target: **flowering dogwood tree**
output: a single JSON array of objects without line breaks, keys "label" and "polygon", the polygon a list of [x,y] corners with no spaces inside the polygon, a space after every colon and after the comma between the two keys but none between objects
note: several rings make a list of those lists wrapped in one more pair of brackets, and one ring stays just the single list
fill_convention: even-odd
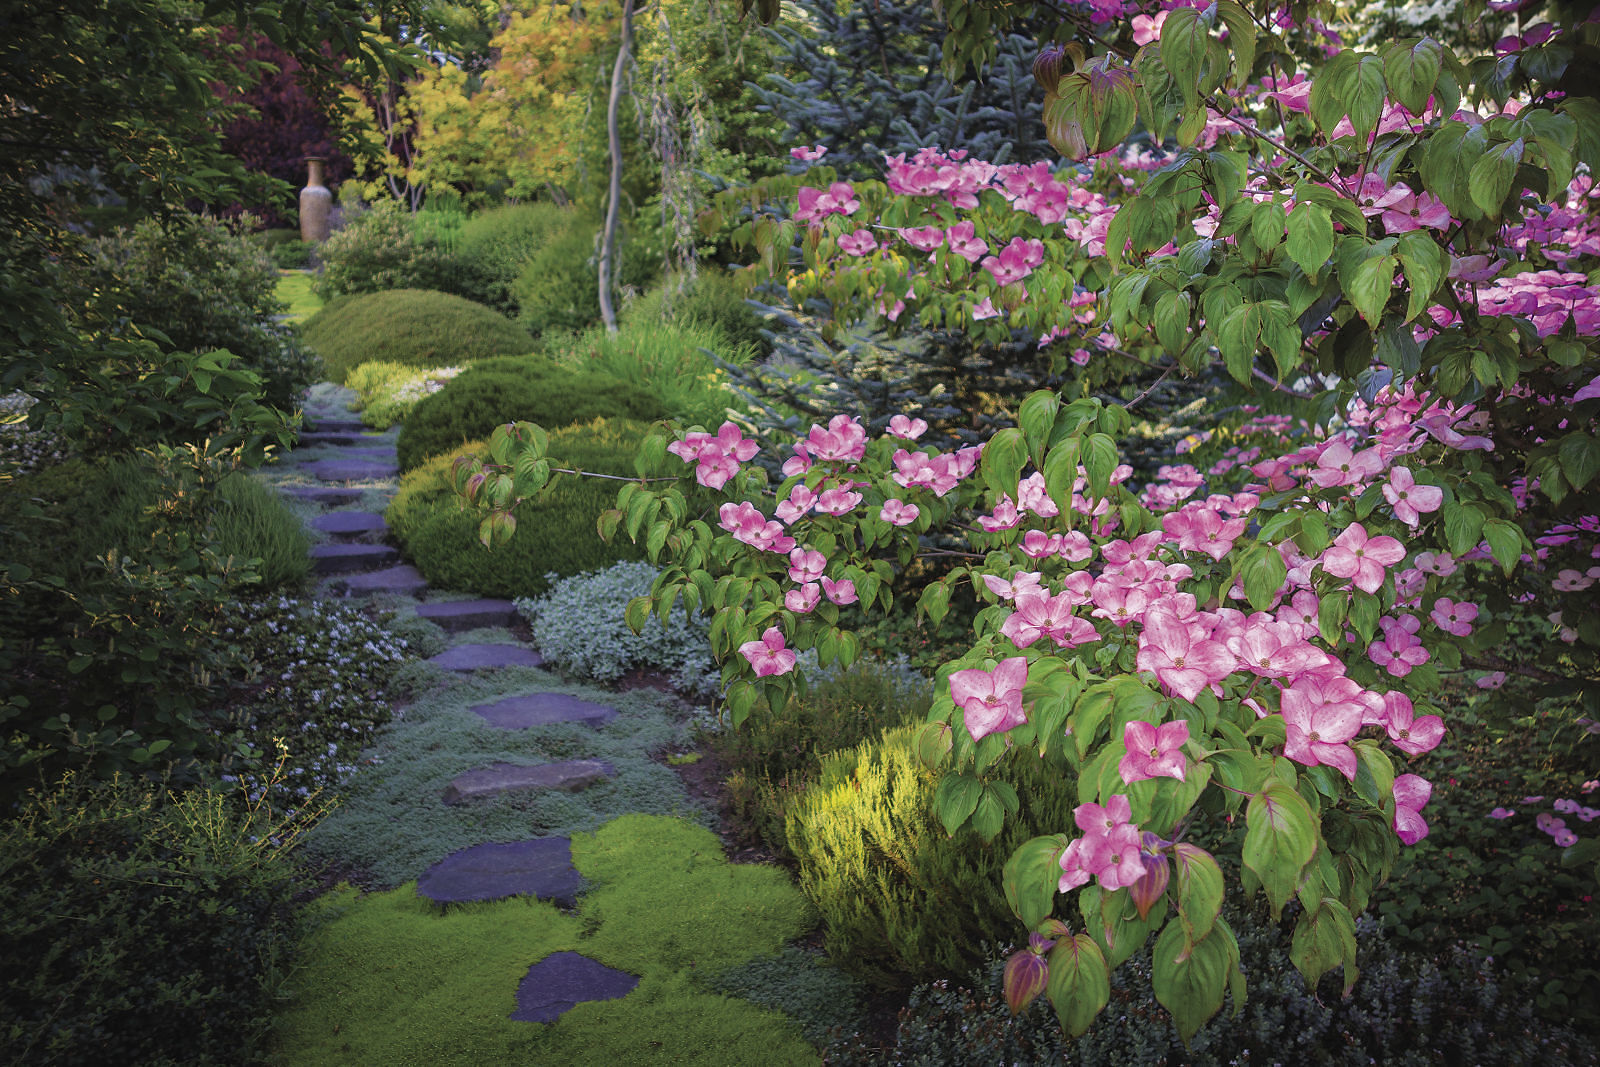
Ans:
[{"label": "flowering dogwood tree", "polygon": [[[963,583],[982,600],[969,652],[947,665],[918,750],[941,774],[934,802],[944,827],[993,839],[1020,799],[1001,771],[1010,760],[1056,758],[1075,774],[1076,825],[1021,845],[1006,867],[1005,893],[1030,940],[1005,971],[1013,1008],[1046,992],[1066,1029],[1081,1034],[1108,1001],[1110,971],[1152,939],[1152,983],[1185,1040],[1244,987],[1237,943],[1220,910],[1229,892],[1264,893],[1274,913],[1300,902],[1289,956],[1311,985],[1335,966],[1356,981],[1354,927],[1402,848],[1426,836],[1430,783],[1405,768],[1449,730],[1440,672],[1525,673],[1591,707],[1600,702],[1600,621],[1577,600],[1600,576],[1595,476],[1600,470],[1600,288],[1590,281],[1600,250],[1591,171],[1600,161],[1600,111],[1578,74],[1600,49],[1600,23],[1578,15],[1500,42],[1494,55],[1464,59],[1430,38],[1345,50],[1309,7],[1237,2],[1135,6],[1100,0],[1036,65],[1052,143],[1077,166],[994,166],[952,149],[887,160],[883,182],[842,182],[826,168],[740,196],[758,207],[745,232],[796,298],[826,297],[839,320],[910,321],[999,341],[1024,331],[1092,369],[1097,359],[1137,359],[1165,376],[1222,367],[1241,389],[1304,400],[1305,418],[1257,417],[1194,449],[1215,456],[1203,469],[1180,458],[1140,480],[1117,453],[1138,404],[1039,390],[984,445],[951,451],[917,444],[928,428],[908,412],[875,427],[842,413],[793,443],[775,483],[738,426],[657,429],[600,533],[639,539],[663,569],[652,593],[626,607],[633,626],[675,610],[708,611],[733,722],[805,685],[795,652],[813,648],[824,665],[860,654],[853,621],[892,607],[891,578],[933,547],[956,563],[921,591],[918,609],[938,621]],[[489,458],[462,462],[457,487],[483,509],[486,544],[510,532],[514,508],[549,478],[542,430],[522,424],[496,430]],[[955,63],[982,57],[981,36],[1011,9],[997,0],[946,0]],[[1509,662],[1499,651],[1509,619],[1544,618],[1552,640],[1536,662]],[[728,494],[716,515],[693,514],[672,473]],[[1237,844],[1239,886],[1199,838]],[[1150,140],[1124,149],[1138,121]]]}]

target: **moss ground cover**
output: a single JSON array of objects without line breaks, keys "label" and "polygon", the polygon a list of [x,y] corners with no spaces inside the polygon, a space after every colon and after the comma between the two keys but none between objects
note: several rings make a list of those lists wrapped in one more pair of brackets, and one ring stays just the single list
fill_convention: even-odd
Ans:
[{"label": "moss ground cover", "polygon": [[[573,863],[591,886],[574,915],[528,898],[439,909],[406,886],[364,897],[349,889],[331,895],[319,906],[325,923],[309,942],[296,1007],[282,1019],[281,1063],[298,1065],[368,1063],[478,1064],[523,1062],[612,1065],[619,1063],[817,1063],[816,1054],[783,1016],[710,990],[708,979],[755,958],[774,956],[785,941],[804,933],[813,918],[785,874],[775,868],[729,865],[710,831],[679,819],[632,814],[573,840]],[[623,999],[581,1004],[550,1025],[511,1021],[516,987],[530,965],[556,951],[574,951],[639,977],[639,985]]]}]

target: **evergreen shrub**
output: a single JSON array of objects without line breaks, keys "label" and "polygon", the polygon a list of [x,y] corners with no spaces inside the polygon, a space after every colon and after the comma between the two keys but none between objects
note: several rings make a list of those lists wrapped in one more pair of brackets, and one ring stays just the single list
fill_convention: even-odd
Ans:
[{"label": "evergreen shrub", "polygon": [[[563,369],[542,356],[515,360],[497,360],[471,367],[447,383],[443,390],[419,400],[406,420],[396,446],[401,471],[410,471],[425,460],[469,441],[487,437],[496,426],[515,421],[531,421],[548,430],[605,416],[650,421],[667,415],[664,405],[647,391],[603,374]],[[622,473],[633,474],[631,464]]]},{"label": "evergreen shrub", "polygon": [[[578,222],[550,234],[536,254],[527,261],[511,288],[522,324],[536,336],[552,330],[580,330],[600,322],[597,267],[598,225]],[[658,255],[638,240],[629,240],[619,233],[620,261],[617,280],[621,289],[641,289],[651,282],[658,265]]]},{"label": "evergreen shrub", "polygon": [[555,579],[544,596],[518,599],[517,608],[532,626],[533,640],[548,664],[571,676],[611,683],[634,669],[668,673],[678,691],[709,696],[720,690],[720,675],[709,654],[709,618],[699,614],[689,617],[675,613],[669,627],[653,621],[636,634],[624,622],[623,606],[634,597],[648,594],[659,571],[645,561],[624,561],[602,570]]},{"label": "evergreen shrub", "polygon": [[302,330],[305,340],[324,360],[328,377],[341,385],[354,367],[369,361],[398,363],[423,369],[498,356],[521,355],[534,349],[527,332],[483,306],[447,293],[421,289],[397,289],[332,301],[304,323]]},{"label": "evergreen shrub", "polygon": [[150,785],[117,780],[96,784],[70,775],[55,787],[35,789],[0,826],[0,943],[5,945],[6,966],[0,968],[0,1001],[7,1005],[0,1031],[0,1059],[11,1064],[264,1064],[273,1015],[298,939],[294,897],[301,885],[269,811],[257,805],[243,811],[233,798],[205,789],[174,795]]},{"label": "evergreen shrub", "polygon": [[[487,454],[483,441],[472,441],[407,473],[386,515],[390,528],[410,559],[434,587],[508,598],[538,596],[549,588],[551,577],[593,571],[621,560],[642,558],[644,550],[621,537],[602,543],[595,528],[600,514],[616,505],[617,481],[562,475],[539,499],[523,504],[516,512],[517,528],[511,540],[490,552],[478,540],[479,517],[461,507],[453,490],[452,465],[456,455]],[[634,457],[647,429],[643,423],[625,419],[599,419],[551,431],[549,456],[574,469],[632,477]]]},{"label": "evergreen shrub", "polygon": [[1077,791],[1070,769],[1040,760],[1021,761],[1007,773],[1023,800],[1019,814],[1008,818],[1002,834],[987,845],[969,829],[949,837],[933,812],[936,777],[920,762],[915,750],[916,726],[885,730],[878,740],[823,757],[817,780],[792,800],[784,821],[787,844],[798,863],[800,885],[824,921],[827,952],[853,975],[883,989],[963,975],[982,960],[983,943],[1013,936],[1017,924],[1003,896],[1002,874],[1005,861],[1022,841],[1072,826]]},{"label": "evergreen shrub", "polygon": [[457,271],[456,289],[466,296],[509,316],[514,316],[518,308],[513,289],[525,266],[547,242],[572,226],[575,212],[550,203],[541,202],[497,207],[471,216],[463,225],[457,237],[452,259]]}]

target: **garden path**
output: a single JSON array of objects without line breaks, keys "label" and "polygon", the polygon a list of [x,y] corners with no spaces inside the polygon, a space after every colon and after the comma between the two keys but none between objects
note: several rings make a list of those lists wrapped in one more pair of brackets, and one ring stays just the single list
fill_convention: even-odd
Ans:
[{"label": "garden path", "polygon": [[[314,573],[322,577],[320,596],[414,598],[417,616],[436,624],[448,635],[472,635],[428,659],[435,666],[456,675],[490,675],[514,667],[541,667],[543,658],[511,632],[518,616],[512,601],[500,599],[435,600],[423,576],[383,540],[388,531],[380,506],[396,491],[399,473],[394,432],[372,433],[348,407],[348,393],[323,388],[306,407],[306,427],[295,452],[284,460],[314,484],[281,485],[282,491],[320,509],[307,525],[329,539],[310,548]],[[417,881],[417,894],[441,905],[531,896],[572,907],[584,882],[572,864],[570,839],[555,836],[512,841],[488,840],[454,851],[431,866]],[[639,978],[573,952],[560,952],[533,964],[518,987],[512,1019],[550,1023],[580,1002],[619,998],[634,988]],[[532,764],[498,761],[457,774],[438,801],[452,806],[506,792],[528,790],[581,790],[614,776],[617,768],[603,759],[575,759]],[[531,730],[564,722],[597,727],[617,716],[616,709],[560,693],[526,693],[526,677],[519,675],[506,691],[469,708],[491,726],[503,730]]]}]

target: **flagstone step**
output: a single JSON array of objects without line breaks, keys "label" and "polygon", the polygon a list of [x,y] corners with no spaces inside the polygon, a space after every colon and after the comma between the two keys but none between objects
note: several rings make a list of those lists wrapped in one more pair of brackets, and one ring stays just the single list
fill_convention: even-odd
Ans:
[{"label": "flagstone step", "polygon": [[414,566],[407,564],[370,572],[336,576],[331,580],[346,596],[355,597],[390,594],[412,597],[421,596],[427,589],[427,581]]},{"label": "flagstone step", "polygon": [[326,544],[312,546],[309,551],[315,573],[322,575],[335,575],[377,571],[398,563],[401,555],[393,546],[374,544]]},{"label": "flagstone step", "polygon": [[398,465],[364,460],[345,460],[331,459],[306,463],[302,469],[324,482],[382,481],[397,478],[399,474]]},{"label": "flagstone step", "polygon": [[299,435],[296,448],[306,448],[321,446],[358,446],[380,440],[368,433],[315,431],[317,432],[303,432]]},{"label": "flagstone step", "polygon": [[538,693],[524,696],[510,697],[491,704],[477,705],[468,709],[481,717],[490,725],[500,729],[522,729],[565,722],[578,722],[593,726],[603,725],[618,715],[615,709],[562,694]]},{"label": "flagstone step", "polygon": [[285,486],[280,490],[287,495],[325,507],[341,507],[359,502],[363,495],[364,490],[329,486]]},{"label": "flagstone step", "polygon": [[517,1006],[510,1016],[512,1020],[551,1023],[581,1002],[615,999],[625,996],[638,984],[638,977],[606,966],[575,952],[555,952],[531,967],[517,989]]},{"label": "flagstone step", "polygon": [[363,538],[378,538],[387,533],[388,528],[383,515],[371,512],[355,511],[332,511],[317,516],[311,520],[310,525],[313,529],[341,540],[351,541]]},{"label": "flagstone step", "polygon": [[435,623],[448,632],[457,632],[491,626],[505,627],[513,624],[518,618],[515,604],[509,599],[482,599],[442,602],[419,605],[416,610],[417,615]]},{"label": "flagstone step", "polygon": [[417,881],[417,895],[442,903],[496,900],[519,895],[554,901],[564,907],[573,907],[584,881],[572,865],[569,839],[561,836],[509,842],[486,843],[453,852],[428,869]]},{"label": "flagstone step", "polygon": [[463,672],[512,666],[541,667],[544,659],[538,652],[520,645],[500,644],[465,644],[453,647],[427,661],[447,670]]},{"label": "flagstone step", "polygon": [[370,429],[359,418],[348,416],[321,416],[307,413],[303,422],[303,430],[318,433],[332,433],[357,434],[366,432]]},{"label": "flagstone step", "polygon": [[489,766],[468,771],[456,777],[444,791],[442,800],[448,805],[509,792],[556,790],[576,792],[614,777],[615,769],[610,763],[600,760],[571,760],[556,763],[533,765],[525,765],[497,762]]}]

